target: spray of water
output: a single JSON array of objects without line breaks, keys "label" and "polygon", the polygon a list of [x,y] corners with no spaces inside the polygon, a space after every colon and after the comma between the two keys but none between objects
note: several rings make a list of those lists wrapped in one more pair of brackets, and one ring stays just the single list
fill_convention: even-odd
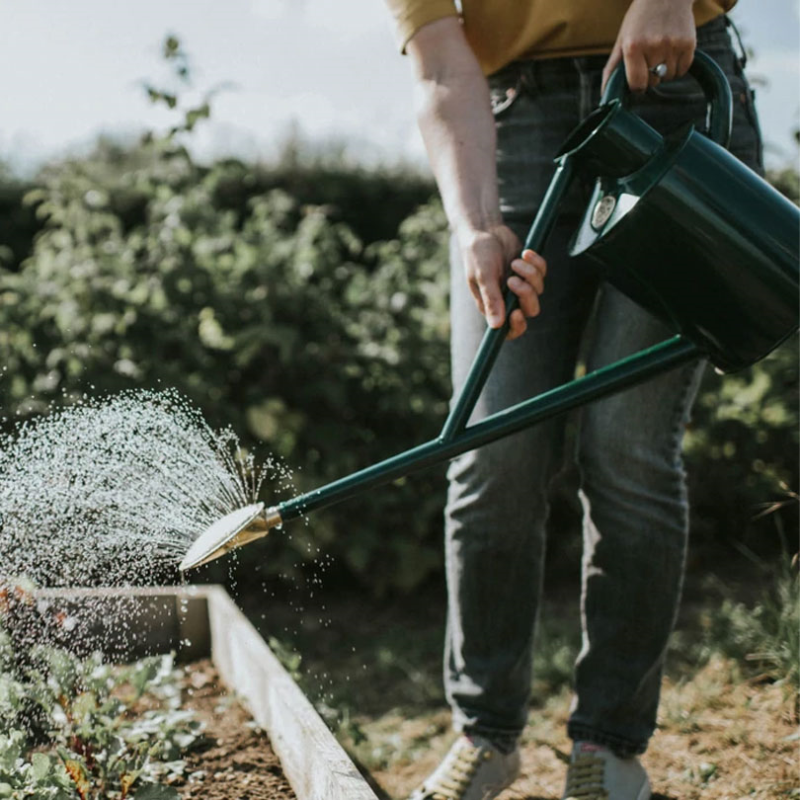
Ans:
[{"label": "spray of water", "polygon": [[198,412],[174,391],[136,391],[63,409],[23,424],[0,443],[0,577],[26,574],[41,586],[127,585],[131,583],[153,582],[184,555],[195,538],[218,518],[256,500],[263,478],[287,475],[272,459],[258,466],[250,455],[244,455],[232,430],[213,431]]}]

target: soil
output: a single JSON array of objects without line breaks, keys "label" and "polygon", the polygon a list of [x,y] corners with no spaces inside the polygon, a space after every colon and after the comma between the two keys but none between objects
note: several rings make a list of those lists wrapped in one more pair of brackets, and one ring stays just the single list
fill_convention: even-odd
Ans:
[{"label": "soil", "polygon": [[183,707],[194,712],[197,718],[205,724],[205,744],[186,755],[186,783],[178,788],[182,798],[194,800],[297,800],[285,776],[279,760],[272,749],[268,737],[253,721],[249,714],[220,681],[217,671],[209,660],[202,660],[192,664],[187,670]]},{"label": "soil", "polygon": [[[444,592],[435,590],[381,603],[357,594],[327,593],[320,608],[303,601],[303,615],[298,615],[298,601],[271,604],[266,621],[260,595],[253,595],[251,615],[267,636],[282,630],[287,652],[302,652],[301,686],[311,700],[340,712],[337,736],[364,771],[381,800],[402,800],[436,767],[452,741],[450,717],[441,689],[441,643],[444,636]],[[707,613],[729,596],[740,597],[751,608],[757,588],[745,579],[739,594],[734,572],[717,579],[727,594],[718,595],[705,579],[687,583],[679,638],[674,641],[663,686],[657,730],[642,761],[653,783],[653,800],[800,800],[800,688],[795,678],[760,673],[748,659],[732,658],[715,650],[706,662],[698,662],[698,646],[707,640]],[[547,658],[541,662],[529,719],[522,741],[522,776],[499,800],[557,800],[561,797],[570,747],[565,728],[571,701],[568,678],[580,636],[574,599],[579,589],[566,582],[551,589],[542,617]]]},{"label": "soil", "polygon": [[[800,796],[800,766],[797,729],[798,717],[796,687],[791,685],[740,679],[733,663],[715,658],[690,682],[665,681],[658,728],[642,761],[650,776],[654,800],[780,800]],[[522,739],[522,774],[512,787],[501,794],[497,800],[557,800],[561,795],[571,744],[565,734],[570,696],[563,691],[542,706],[532,710],[529,725]],[[373,770],[372,776],[389,798],[405,798],[437,764],[454,737],[449,730],[449,715],[443,711],[426,719],[385,721],[386,733],[393,727],[395,739],[423,743],[412,758],[402,758],[384,769]]]}]

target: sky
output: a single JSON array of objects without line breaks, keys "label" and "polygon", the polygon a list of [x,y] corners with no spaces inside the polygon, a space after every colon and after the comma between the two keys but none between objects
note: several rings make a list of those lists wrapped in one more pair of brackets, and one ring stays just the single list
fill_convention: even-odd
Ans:
[{"label": "sky", "polygon": [[[339,142],[356,158],[366,162],[424,162],[423,150],[412,113],[410,64],[398,53],[385,0],[128,0],[0,0],[0,74],[5,78],[0,96],[0,158],[21,173],[29,173],[49,158],[88,148],[100,132],[122,137],[167,125],[174,118],[146,101],[141,82],[165,77],[159,46],[167,33],[176,33],[190,55],[197,92],[227,84],[213,101],[212,121],[201,129],[195,144],[200,157],[229,154],[270,159],[293,130],[311,142]],[[732,15],[754,55],[747,70],[756,87],[769,164],[776,165],[797,157],[790,133],[800,117],[800,0],[741,0]]]}]

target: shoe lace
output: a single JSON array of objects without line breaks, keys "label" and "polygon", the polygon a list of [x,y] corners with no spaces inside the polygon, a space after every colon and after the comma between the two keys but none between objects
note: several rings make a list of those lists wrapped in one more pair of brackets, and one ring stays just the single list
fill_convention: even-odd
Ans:
[{"label": "shoe lace", "polygon": [[604,760],[598,757],[584,754],[577,756],[568,769],[565,800],[608,800],[608,791],[603,787],[604,769]]},{"label": "shoe lace", "polygon": [[473,745],[467,740],[461,740],[456,743],[447,755],[440,771],[427,782],[424,788],[424,797],[433,800],[461,800],[467,791],[481,761],[490,759],[493,754],[490,750],[477,747]]}]

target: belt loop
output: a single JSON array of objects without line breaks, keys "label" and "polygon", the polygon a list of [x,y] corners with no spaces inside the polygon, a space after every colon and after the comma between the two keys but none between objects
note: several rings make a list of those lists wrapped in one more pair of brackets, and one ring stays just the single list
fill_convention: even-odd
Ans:
[{"label": "belt loop", "polygon": [[540,83],[538,74],[540,61],[536,59],[532,59],[524,62],[524,67],[521,71],[523,86],[531,96],[535,96],[539,95],[539,89]]},{"label": "belt loop", "polygon": [[744,70],[747,62],[747,53],[742,41],[740,33],[738,29],[729,16],[723,15],[728,28],[732,29],[737,43],[739,52],[738,59],[740,70]]},{"label": "belt loop", "polygon": [[586,59],[578,57],[573,59],[574,68],[577,72],[579,81],[579,100],[578,111],[579,119],[584,119],[593,109],[595,105],[592,93],[592,77]]}]

